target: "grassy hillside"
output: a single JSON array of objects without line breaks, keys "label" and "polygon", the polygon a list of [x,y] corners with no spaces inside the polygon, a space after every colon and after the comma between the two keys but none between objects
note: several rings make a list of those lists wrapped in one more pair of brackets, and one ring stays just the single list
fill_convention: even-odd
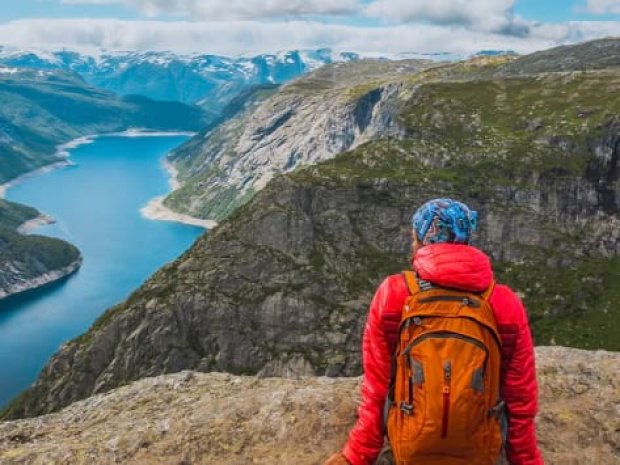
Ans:
[{"label": "grassy hillside", "polygon": [[[600,71],[521,78],[492,79],[460,82],[431,82],[421,85],[403,104],[400,117],[410,136],[404,140],[380,140],[320,165],[304,169],[291,176],[296,182],[335,189],[365,184],[394,183],[396,191],[401,185],[414,186],[425,193],[416,199],[404,199],[412,207],[433,196],[450,195],[481,206],[490,217],[484,218],[479,244],[494,255],[499,277],[520,291],[530,311],[537,342],[543,344],[555,343],[589,348],[596,347],[619,350],[620,325],[616,309],[620,299],[620,289],[613,284],[620,276],[620,261],[618,254],[620,123],[620,78],[619,71]],[[379,274],[401,266],[400,258],[374,250],[372,260],[380,264]]]},{"label": "grassy hillside", "polygon": [[614,68],[618,68],[620,64],[620,39],[616,38],[606,38],[573,45],[562,46],[538,52],[522,57],[518,60],[501,67],[499,73],[504,75],[527,74],[534,74],[546,72],[562,72],[596,70]]},{"label": "grassy hillside", "polygon": [[[64,241],[43,236],[31,235],[23,235],[0,226],[0,263],[4,264],[20,262],[25,266],[19,271],[25,275],[25,279],[34,278],[46,272],[66,267],[79,258],[79,252],[75,247]],[[2,273],[0,279],[4,281],[7,273]]]},{"label": "grassy hillside", "polygon": [[40,213],[34,208],[0,199],[0,226],[9,229],[17,229],[20,225],[29,220],[36,218]]}]

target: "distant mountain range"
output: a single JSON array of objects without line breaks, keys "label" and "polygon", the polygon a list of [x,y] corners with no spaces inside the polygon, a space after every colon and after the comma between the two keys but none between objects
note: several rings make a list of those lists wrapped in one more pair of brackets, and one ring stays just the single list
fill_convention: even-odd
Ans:
[{"label": "distant mountain range", "polygon": [[[351,52],[336,52],[329,49],[284,51],[247,57],[229,57],[206,54],[181,55],[170,52],[103,52],[97,55],[87,55],[67,50],[51,52],[32,50],[15,50],[0,47],[0,65],[18,68],[33,68],[39,70],[59,70],[76,73],[91,85],[122,95],[141,95],[157,100],[168,100],[201,105],[215,119],[232,100],[251,87],[282,84],[321,67],[326,64],[352,61],[367,57]],[[372,58],[399,59],[424,59],[436,61],[451,61],[466,58],[465,54],[439,53],[427,54],[412,52],[388,56],[378,55]],[[486,50],[478,53],[484,55],[515,54],[510,51]]]},{"label": "distant mountain range", "polygon": [[0,49],[0,65],[18,68],[32,68],[40,70],[60,70],[76,73],[91,85],[123,95],[141,95],[157,100],[179,101],[192,104],[197,103],[215,116],[233,99],[248,87],[284,83],[328,63],[352,61],[359,58],[358,54],[345,52],[335,53],[328,49],[301,51],[289,51],[273,54],[265,54],[252,57],[228,57],[205,54],[181,55],[170,52],[113,52],[90,56],[71,51],[48,52]]}]

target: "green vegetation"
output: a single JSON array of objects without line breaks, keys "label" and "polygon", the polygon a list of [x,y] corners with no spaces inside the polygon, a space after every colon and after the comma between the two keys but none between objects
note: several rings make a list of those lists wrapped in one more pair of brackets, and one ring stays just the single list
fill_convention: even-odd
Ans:
[{"label": "green vegetation", "polygon": [[[88,85],[76,75],[60,72],[23,70],[13,74],[0,74],[0,183],[6,182],[30,171],[64,159],[64,155],[57,152],[57,146],[70,140],[85,135],[119,131],[134,127],[162,130],[197,130],[201,128],[204,114],[199,108],[175,102],[159,102],[137,96],[129,96],[122,99],[108,92],[99,90]],[[80,256],[78,249],[63,241],[45,237],[19,234],[16,230],[22,223],[37,216],[37,210],[0,200],[0,288],[4,293],[20,287],[20,283],[36,278],[50,271],[63,268],[75,262]]]},{"label": "green vegetation", "polygon": [[66,267],[77,261],[81,257],[78,249],[64,241],[58,239],[41,236],[20,234],[16,230],[21,224],[38,216],[39,212],[33,208],[17,204],[0,199],[0,292],[11,292],[14,285],[36,278],[48,272]]},{"label": "green vegetation", "polygon": [[[248,137],[247,126],[257,123],[257,108],[262,105],[261,118],[272,112],[284,113],[286,108],[292,108],[291,114],[284,114],[284,121],[294,112],[301,99],[309,99],[310,104],[325,101],[335,101],[348,105],[385,84],[405,79],[412,74],[438,65],[429,61],[419,60],[392,61],[369,59],[344,64],[340,63],[324,66],[301,78],[279,87],[277,93],[275,88],[265,87],[254,88],[231,103],[217,126],[211,125],[194,138],[171,154],[170,159],[178,170],[182,187],[165,198],[165,205],[179,212],[220,221],[228,217],[234,210],[247,202],[256,192],[252,189],[240,188],[238,183],[233,185],[229,182],[230,162],[251,152],[238,153],[238,148],[246,150],[251,140],[261,137],[260,131]],[[248,171],[248,184],[254,182],[249,172],[251,168],[241,168]]]},{"label": "green vegetation", "polygon": [[[620,107],[620,93],[610,91],[620,88],[620,74],[604,71],[542,77],[477,80],[470,82],[430,82],[423,84],[402,104],[401,121],[411,135],[405,140],[384,139],[372,141],[333,160],[300,169],[289,176],[297,183],[339,189],[371,189],[375,206],[384,203],[379,196],[386,184],[401,194],[388,197],[395,208],[406,192],[421,192],[423,200],[440,194],[462,198],[506,222],[513,218],[533,223],[534,236],[522,238],[509,235],[504,243],[488,244],[498,257],[504,256],[502,250],[512,250],[513,260],[497,260],[497,275],[521,293],[530,312],[537,343],[620,350],[620,322],[617,311],[620,295],[616,283],[620,274],[620,258],[599,256],[586,241],[597,234],[594,227],[575,222],[568,230],[558,224],[556,218],[565,212],[536,209],[527,201],[515,202],[514,197],[518,192],[525,198],[564,195],[567,208],[571,207],[569,186],[591,182],[593,191],[607,181],[607,188],[617,192],[619,182],[602,173],[600,179],[592,179],[592,167],[597,165],[594,145],[611,136],[607,133]],[[366,277],[350,283],[375,283],[382,275],[402,269],[402,262],[394,254],[363,244],[354,260],[368,269]],[[312,257],[312,265],[323,267],[327,259],[315,250]],[[350,289],[355,292],[372,289],[363,284]]]},{"label": "green vegetation", "polygon": [[[356,243],[347,253],[333,251],[336,243],[343,239],[318,220],[313,221],[314,245],[304,260],[264,246],[257,247],[246,239],[242,247],[253,259],[305,279],[274,283],[263,282],[260,292],[254,286],[229,294],[219,288],[216,295],[256,306],[277,291],[290,296],[301,294],[322,308],[330,308],[330,321],[325,321],[324,331],[349,324],[356,312],[319,292],[307,296],[307,282],[319,288],[337,285],[351,300],[370,295],[383,276],[407,268],[407,255],[361,239],[370,233],[360,233],[374,226],[372,218],[361,217],[358,210],[396,209],[408,213],[417,204],[431,197],[447,195],[464,199],[481,210],[495,215],[494,224],[484,223],[482,241],[495,258],[497,275],[522,294],[531,316],[537,342],[620,350],[616,306],[620,299],[614,283],[619,273],[620,259],[599,257],[585,239],[597,234],[580,223],[567,230],[554,219],[561,213],[533,205],[526,199],[556,195],[571,195],[561,191],[586,182],[596,187],[601,181],[586,174],[595,161],[594,144],[602,144],[620,106],[620,73],[609,71],[562,73],[529,77],[497,77],[497,70],[513,59],[504,58],[431,68],[411,76],[399,99],[399,122],[406,131],[404,139],[376,139],[329,161],[303,168],[274,180],[255,198],[252,191],[240,200],[236,191],[230,187],[212,191],[208,204],[218,206],[200,211],[207,216],[228,217],[225,226],[210,234],[209,242],[226,244],[240,240],[236,233],[281,213],[290,221],[301,218],[296,206],[269,203],[292,183],[296,188],[331,193],[354,192],[360,204],[351,215]],[[214,162],[206,173],[191,178],[200,159],[180,150],[179,165],[188,181],[166,204],[182,210],[209,178],[222,176]],[[531,237],[520,237],[516,231],[508,232],[501,241],[489,239],[485,228],[501,228],[504,221],[529,222],[534,229]],[[341,86],[348,99],[364,95],[383,82],[377,74],[374,81],[345,86],[343,77],[331,79],[332,88]],[[232,157],[231,147],[243,127],[235,121],[223,131],[213,132],[209,147],[226,147]],[[284,92],[303,92],[328,86],[330,69],[324,69],[305,83],[298,81],[285,87]],[[170,269],[157,277],[166,281],[146,296],[138,293],[136,298],[174,298],[176,277]],[[378,225],[383,240],[401,235],[402,224]],[[305,355],[317,366],[329,366],[325,354],[309,351]],[[95,326],[101,328],[119,309],[115,308]],[[237,266],[227,258],[227,267]],[[609,188],[618,189],[617,181]]]},{"label": "green vegetation", "polygon": [[22,404],[27,401],[28,397],[29,391],[25,390],[13,399],[4,407],[0,411],[0,419],[4,420],[12,418],[19,415]]},{"label": "green vegetation", "polygon": [[[407,133],[403,139],[377,139],[327,162],[301,168],[287,177],[297,184],[339,191],[343,189],[360,189],[372,197],[369,202],[409,209],[398,202],[412,202],[403,192],[413,192],[420,200],[445,194],[460,197],[504,219],[532,217],[537,224],[534,238],[509,237],[506,244],[491,244],[498,257],[498,275],[525,295],[525,302],[530,310],[538,344],[557,343],[589,348],[593,347],[620,348],[616,334],[620,333],[620,323],[614,323],[613,303],[619,301],[611,282],[618,274],[618,258],[595,258],[582,238],[592,234],[576,224],[569,233],[526,201],[514,202],[517,193],[523,198],[555,195],[565,186],[586,182],[596,184],[604,181],[591,179],[593,166],[598,166],[592,146],[603,141],[620,107],[620,74],[614,70],[582,71],[519,77],[501,76],[511,65],[514,72],[517,60],[502,57],[452,65],[434,66],[410,75],[399,97],[398,121]],[[370,61],[346,67],[328,67],[284,87],[283,93],[340,92],[349,100],[360,98],[395,77],[375,71],[378,63]],[[355,254],[346,258],[354,271],[340,282],[354,295],[368,293],[385,274],[402,269],[406,264],[402,257],[363,243]],[[235,188],[223,188],[211,192],[200,214],[223,219],[252,198],[253,193],[246,194],[240,202]],[[198,176],[191,174],[199,159],[189,155],[181,166],[187,166],[188,183],[167,201],[172,208],[184,209],[204,185],[205,180],[222,175],[211,170]],[[311,269],[331,275],[330,248],[314,247],[309,259]],[[214,133],[210,148],[232,147],[241,127],[233,126],[226,131]],[[589,278],[593,280],[588,292],[596,288],[596,297],[584,300],[581,288],[589,285]],[[512,260],[500,260],[504,250],[519,251]],[[402,193],[398,196],[384,194],[384,185]],[[551,237],[552,245],[540,243],[541,234]],[[367,67],[367,73],[355,74],[355,66]],[[585,324],[590,330],[574,331],[577,324]],[[618,189],[618,180],[608,185],[607,189]],[[237,225],[238,216],[234,214],[229,219]],[[338,239],[325,237],[325,243]]]},{"label": "green vegetation", "polygon": [[337,91],[333,96],[345,95],[345,97],[352,98],[356,95],[364,95],[367,91],[375,89],[383,83],[388,82],[433,66],[438,65],[430,61],[420,60],[411,60],[389,61],[378,59],[365,59],[344,64],[340,63],[332,64],[321,67],[308,75],[298,79],[282,87],[282,93],[287,94],[293,94],[302,96],[314,94],[318,92]]},{"label": "green vegetation", "polygon": [[542,51],[525,56],[503,66],[499,68],[499,73],[503,75],[535,74],[539,73],[580,71],[615,68],[620,67],[620,41],[616,38],[605,38],[574,45],[564,46]]},{"label": "green vegetation", "polygon": [[452,141],[460,145],[473,146],[482,144],[488,151],[493,147],[502,147],[508,141],[514,144],[525,140],[533,142],[542,136],[585,135],[591,136],[601,123],[609,119],[620,100],[617,90],[620,85],[620,74],[610,71],[598,71],[519,78],[492,79],[466,82],[436,82],[422,85],[412,98],[400,117],[407,128],[423,130],[424,137]]},{"label": "green vegetation", "polygon": [[79,253],[75,247],[61,240],[42,236],[32,235],[23,235],[5,228],[0,227],[0,263],[15,262],[23,263],[33,271],[32,277],[36,277],[39,274],[67,266],[79,258]]},{"label": "green vegetation", "polygon": [[17,229],[20,225],[29,220],[36,218],[40,213],[34,208],[0,199],[0,226],[10,229]]},{"label": "green vegetation", "polygon": [[[620,288],[617,281],[620,276],[620,258],[590,258],[577,261],[569,265],[551,266],[539,256],[524,263],[496,263],[496,271],[499,278],[522,293],[525,305],[528,309],[537,344],[557,344],[590,349],[601,348],[620,351],[620,324],[618,316],[618,304],[620,300]],[[539,255],[549,254],[550,250],[538,250]]]}]

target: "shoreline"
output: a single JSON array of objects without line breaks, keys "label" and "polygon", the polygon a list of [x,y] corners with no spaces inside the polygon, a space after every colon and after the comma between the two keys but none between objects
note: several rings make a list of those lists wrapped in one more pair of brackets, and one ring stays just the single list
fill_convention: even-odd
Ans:
[{"label": "shoreline", "polygon": [[205,220],[193,217],[192,216],[175,212],[164,205],[163,202],[166,196],[166,195],[152,198],[145,206],[140,209],[142,216],[149,220],[175,222],[193,226],[197,226],[206,229],[211,229],[218,225],[214,220]]},{"label": "shoreline", "polygon": [[165,156],[162,163],[164,168],[167,172],[169,176],[169,184],[171,191],[175,191],[180,189],[181,185],[178,179],[178,171],[174,165],[168,161],[167,156]]},{"label": "shoreline", "polygon": [[[33,177],[58,169],[76,165],[70,158],[70,151],[83,145],[93,143],[97,138],[110,137],[142,137],[191,136],[196,133],[180,131],[152,131],[136,129],[129,129],[128,131],[83,136],[56,146],[56,154],[59,160],[22,174],[0,185],[0,199],[5,199],[8,189]],[[68,278],[79,270],[83,262],[81,253],[79,258],[63,268],[51,270],[24,283],[0,291],[0,300],[37,290]],[[174,212],[163,205],[164,195],[151,200],[148,205],[140,209],[144,217],[154,220],[172,221],[200,227],[207,229],[214,227],[216,223],[212,221],[199,219],[186,215]],[[22,223],[16,230],[19,234],[28,235],[40,227],[55,223],[56,219],[50,215],[40,212],[39,215]],[[171,190],[179,189],[180,185],[177,179],[177,170],[164,159],[164,168],[170,175],[169,182]]]},{"label": "shoreline", "polygon": [[11,188],[33,177],[50,172],[57,169],[70,166],[74,166],[74,163],[67,158],[66,159],[55,162],[52,163],[25,173],[4,183],[5,184],[0,184],[0,199],[6,199],[6,192]]},{"label": "shoreline", "polygon": [[124,131],[81,136],[64,143],[57,145],[55,154],[59,157],[59,160],[24,173],[0,185],[0,199],[5,199],[7,190],[23,182],[31,177],[46,173],[57,169],[69,166],[75,166],[75,163],[70,160],[70,151],[84,145],[92,143],[98,138],[109,137],[138,137],[193,136],[197,134],[196,132],[182,131],[159,131],[137,128],[132,128]]},{"label": "shoreline", "polygon": [[[82,136],[59,145],[56,148],[56,154],[60,159],[56,162],[35,169],[18,176],[0,185],[0,199],[5,199],[7,191],[11,188],[31,178],[57,169],[76,165],[70,158],[70,151],[84,145],[92,143],[98,138],[109,137],[155,137],[194,136],[196,132],[180,131],[158,131],[135,128],[119,132],[97,134]],[[196,218],[186,214],[178,213],[163,205],[163,200],[169,194],[153,198],[146,205],[139,210],[142,216],[150,220],[175,222],[210,229],[218,225],[215,221]],[[41,226],[54,223],[56,219],[42,212],[38,217],[26,222],[19,227],[18,231],[23,234],[29,233]],[[169,184],[171,193],[181,187],[177,178],[178,172],[174,166],[164,157],[162,164],[164,169],[169,175]]]},{"label": "shoreline", "polygon": [[195,136],[198,132],[186,131],[161,131],[136,128],[119,132],[107,133],[90,136],[95,138],[104,137],[163,137],[186,136],[191,137]]},{"label": "shoreline", "polygon": [[[210,229],[216,227],[218,223],[212,220],[207,220],[194,217],[190,215],[176,212],[163,204],[164,200],[170,193],[156,197],[150,200],[145,206],[140,209],[142,216],[150,220],[175,222]],[[169,176],[169,184],[171,193],[177,190],[182,186],[178,180],[178,170],[168,161],[167,156],[163,156],[162,165]]]},{"label": "shoreline", "polygon": [[56,223],[56,219],[49,215],[42,213],[36,217],[26,221],[17,228],[17,232],[24,235],[27,235],[38,228],[43,226],[52,224]]},{"label": "shoreline", "polygon": [[[180,131],[152,131],[138,128],[117,132],[82,136],[57,146],[56,153],[61,159],[48,165],[30,171],[0,185],[0,199],[5,199],[8,189],[37,175],[44,174],[57,169],[75,165],[70,158],[70,151],[84,145],[92,143],[98,138],[109,137],[139,137],[194,136],[196,132]],[[189,215],[176,212],[165,206],[162,202],[169,193],[164,195],[153,198],[144,206],[140,210],[141,215],[148,220],[175,222],[210,229],[217,226],[217,222],[193,217]],[[40,226],[53,223],[56,219],[42,212],[38,217],[26,222],[19,227],[19,231],[23,234],[31,232]],[[177,190],[181,187],[178,177],[178,170],[164,157],[162,163],[164,170],[168,173],[170,192]]]}]

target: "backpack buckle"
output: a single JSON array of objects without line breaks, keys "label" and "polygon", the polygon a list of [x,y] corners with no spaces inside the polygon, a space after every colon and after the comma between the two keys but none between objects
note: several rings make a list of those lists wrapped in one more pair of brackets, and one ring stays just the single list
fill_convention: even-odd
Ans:
[{"label": "backpack buckle", "polygon": [[401,401],[399,405],[399,409],[405,414],[407,415],[411,415],[413,412],[413,405],[406,403],[403,401]]}]

